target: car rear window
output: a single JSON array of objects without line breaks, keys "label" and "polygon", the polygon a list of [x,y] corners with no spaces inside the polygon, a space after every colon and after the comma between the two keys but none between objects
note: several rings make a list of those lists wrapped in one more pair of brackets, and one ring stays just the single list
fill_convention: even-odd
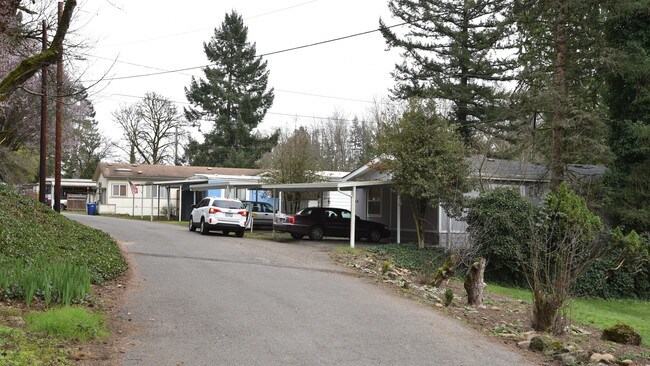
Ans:
[{"label": "car rear window", "polygon": [[213,207],[225,208],[232,209],[243,209],[244,207],[243,203],[239,202],[240,201],[219,200],[214,200],[212,204]]},{"label": "car rear window", "polygon": [[296,213],[296,215],[301,216],[310,216],[312,214],[313,210],[310,208],[306,208]]}]

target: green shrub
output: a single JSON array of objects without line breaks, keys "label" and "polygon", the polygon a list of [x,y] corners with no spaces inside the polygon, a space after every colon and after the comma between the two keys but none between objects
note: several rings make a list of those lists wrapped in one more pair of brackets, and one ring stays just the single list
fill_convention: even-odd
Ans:
[{"label": "green shrub", "polygon": [[499,283],[521,285],[525,284],[525,277],[520,266],[528,260],[527,245],[529,240],[531,216],[534,211],[534,207],[520,195],[518,191],[507,188],[498,188],[483,194],[471,203],[467,219],[469,232],[474,245],[479,245],[477,256],[481,256],[489,260],[485,272],[485,278],[490,281],[495,281]]},{"label": "green shrub", "polygon": [[452,289],[447,288],[444,294],[445,296],[444,306],[448,307],[449,306],[452,304],[454,298],[454,294]]},{"label": "green shrub", "polygon": [[[48,258],[78,266],[86,266],[90,272],[92,283],[100,283],[115,278],[126,270],[126,263],[120,252],[116,242],[106,233],[75,222],[55,212],[48,207],[33,199],[20,195],[8,186],[0,185],[0,244],[0,270],[16,258],[26,264],[34,263],[40,258]],[[0,277],[0,284],[5,280]]]},{"label": "green shrub", "polygon": [[370,252],[380,255],[390,256],[393,260],[393,263],[396,267],[419,271],[425,267],[430,268],[436,268],[442,261],[444,254],[442,251],[435,249],[427,248],[423,249],[419,249],[416,243],[404,243],[402,244],[388,244],[366,249]]},{"label": "green shrub", "polygon": [[[589,297],[597,297],[607,299],[625,299],[634,298],[646,300],[650,300],[650,267],[646,262],[646,265],[638,267],[632,266],[626,266],[625,261],[619,270],[611,270],[618,267],[621,263],[621,254],[622,248],[612,248],[595,262],[578,280],[575,287],[575,293],[580,296]],[[644,238],[644,242],[648,245],[648,239]]]}]

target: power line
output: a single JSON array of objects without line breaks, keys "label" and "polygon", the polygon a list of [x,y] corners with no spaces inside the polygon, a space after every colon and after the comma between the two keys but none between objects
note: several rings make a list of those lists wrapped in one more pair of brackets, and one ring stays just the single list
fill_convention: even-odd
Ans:
[{"label": "power line", "polygon": [[[346,122],[355,122],[353,121],[362,122],[369,122],[359,119],[346,119],[329,117],[315,116],[311,116],[295,114],[277,112],[273,112],[267,111],[266,114],[283,116],[304,118],[324,120],[332,120]],[[115,96],[119,96],[131,98],[142,99],[144,98],[141,96],[117,93],[112,93],[107,97]],[[189,105],[192,103],[187,102],[183,102],[166,99],[160,99],[165,100],[176,104]],[[213,122],[215,121],[199,119],[198,121],[209,122]]]},{"label": "power line", "polygon": [[[275,91],[285,93],[317,97],[347,101],[356,102],[375,104],[375,101],[365,100],[360,99],[348,98],[333,96],[311,93],[296,91],[287,90],[281,89],[274,89]],[[172,71],[161,68],[135,63],[113,59],[105,57],[88,54],[84,54],[84,56],[88,56],[96,58],[134,66],[156,70],[163,71]],[[184,73],[179,73],[188,76],[193,76],[195,75]]]},{"label": "power line", "polygon": [[[263,57],[312,47],[330,43],[352,38],[380,31],[380,27],[372,30],[357,33],[322,41],[275,51],[270,52],[258,55],[257,57]],[[144,77],[175,73],[203,68],[212,66],[214,64],[208,64],[206,65],[196,66],[163,71],[145,74],[140,74],[102,79],[108,81],[120,80]],[[390,29],[412,23],[410,22],[404,22],[386,27],[386,29]]]},{"label": "power line", "polygon": [[[194,33],[202,31],[209,29],[213,29],[215,27],[203,27],[205,28],[196,29],[184,32],[166,35],[158,37],[150,38],[141,40],[137,40],[115,44],[109,44],[103,47],[110,47],[126,45],[142,43],[164,39],[175,37],[187,34]],[[319,0],[311,0],[291,6],[283,8],[252,16],[244,19],[244,20],[248,20],[280,12],[312,3]]]}]

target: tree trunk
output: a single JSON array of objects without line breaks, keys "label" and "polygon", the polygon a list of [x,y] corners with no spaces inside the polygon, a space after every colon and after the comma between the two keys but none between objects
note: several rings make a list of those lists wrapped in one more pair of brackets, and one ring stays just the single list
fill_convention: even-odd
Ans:
[{"label": "tree trunk", "polygon": [[469,267],[464,284],[464,287],[467,293],[468,301],[468,305],[477,306],[483,306],[483,295],[486,285],[484,281],[484,271],[487,263],[484,258],[479,258]]},{"label": "tree trunk", "polygon": [[538,290],[534,294],[534,298],[533,319],[532,326],[535,331],[545,332],[552,331],[555,333],[562,333],[562,318],[559,313],[560,308],[563,302],[552,298]]},{"label": "tree trunk", "polygon": [[425,238],[424,221],[424,217],[426,213],[426,209],[427,205],[425,201],[417,199],[411,199],[412,213],[415,223],[418,242],[418,249],[425,249]]},{"label": "tree trunk", "polygon": [[554,111],[552,121],[552,146],[551,169],[550,189],[555,192],[564,178],[564,169],[562,153],[562,148],[564,137],[563,135],[566,122],[567,95],[566,97],[566,70],[567,46],[567,39],[565,19],[566,15],[566,6],[564,1],[557,1],[556,4],[558,12],[555,25],[555,40],[556,56],[554,68],[554,91],[555,96]]}]

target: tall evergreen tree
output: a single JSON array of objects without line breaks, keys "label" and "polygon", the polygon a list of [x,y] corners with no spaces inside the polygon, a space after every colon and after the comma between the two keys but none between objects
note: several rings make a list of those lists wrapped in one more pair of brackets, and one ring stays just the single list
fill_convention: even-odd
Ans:
[{"label": "tall evergreen tree", "polygon": [[516,97],[520,117],[534,123],[537,142],[535,146],[541,149],[551,167],[551,189],[557,189],[564,176],[564,166],[568,163],[604,163],[609,155],[606,147],[605,110],[601,96],[603,81],[597,75],[603,44],[601,0],[556,0],[548,1],[526,0],[515,0],[514,12],[517,19],[517,31],[520,41],[518,59],[521,68],[520,83]]},{"label": "tall evergreen tree", "polygon": [[189,123],[205,119],[215,122],[213,129],[204,135],[204,142],[190,141],[186,151],[186,156],[191,165],[253,167],[264,152],[269,151],[277,142],[278,132],[268,138],[252,132],[262,120],[273,102],[274,96],[273,89],[267,90],[267,85],[269,72],[266,70],[267,62],[256,56],[256,46],[247,41],[248,29],[244,24],[241,16],[234,11],[227,15],[220,27],[216,29],[209,43],[204,43],[204,52],[213,66],[204,68],[205,79],[192,79],[190,86],[185,89],[186,96],[192,107],[186,109],[185,113]]},{"label": "tall evergreen tree", "polygon": [[605,30],[609,52],[607,67],[608,71],[606,79],[608,88],[606,98],[610,113],[610,144],[615,157],[607,182],[612,190],[611,200],[616,204],[608,205],[609,211],[616,224],[641,232],[650,232],[650,83],[650,4],[649,0],[614,0],[609,10]]},{"label": "tall evergreen tree", "polygon": [[393,75],[397,83],[393,91],[394,96],[401,99],[407,99],[411,97],[432,98],[452,103],[452,115],[446,116],[450,121],[459,125],[459,129],[466,143],[471,143],[476,138],[477,131],[494,133],[498,118],[497,107],[503,98],[498,88],[498,82],[508,79],[514,66],[510,43],[509,1],[479,0],[428,0],[424,1],[404,0],[389,0],[389,8],[393,15],[409,23],[407,33],[401,36],[390,29],[380,20],[380,28],[389,46],[404,49],[402,64],[397,65]]}]

